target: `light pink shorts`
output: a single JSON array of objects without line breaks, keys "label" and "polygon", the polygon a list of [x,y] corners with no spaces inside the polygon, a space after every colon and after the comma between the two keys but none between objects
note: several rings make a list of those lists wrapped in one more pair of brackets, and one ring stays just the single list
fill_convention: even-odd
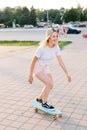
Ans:
[{"label": "light pink shorts", "polygon": [[40,72],[44,72],[48,74],[49,72],[50,74],[50,70],[48,65],[42,66],[43,65],[39,65],[39,63],[36,63],[35,66],[33,74],[36,75]]}]

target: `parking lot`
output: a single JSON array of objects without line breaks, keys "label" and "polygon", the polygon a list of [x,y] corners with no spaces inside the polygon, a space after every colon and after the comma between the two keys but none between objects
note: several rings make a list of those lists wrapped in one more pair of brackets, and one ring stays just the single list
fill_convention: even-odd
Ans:
[{"label": "parking lot", "polygon": [[[19,28],[11,29],[13,28],[6,29],[8,28],[4,29],[0,29],[0,40],[33,40],[31,39],[35,40],[40,41],[38,40],[43,40],[45,36],[45,32],[47,28],[33,28],[29,29]],[[81,34],[76,34],[72,35],[74,34],[70,34],[66,35],[69,37],[67,38],[73,40],[73,39],[75,35],[75,39],[78,38],[76,39],[81,38],[82,38],[82,34],[86,32],[87,32],[87,28],[79,28],[82,30]],[[60,36],[64,38],[63,39],[67,37],[65,36]]]}]

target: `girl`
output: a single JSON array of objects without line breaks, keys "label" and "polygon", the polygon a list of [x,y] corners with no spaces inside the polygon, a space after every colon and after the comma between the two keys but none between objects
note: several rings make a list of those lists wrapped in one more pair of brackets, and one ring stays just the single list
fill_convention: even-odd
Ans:
[{"label": "girl", "polygon": [[56,55],[58,61],[61,67],[65,73],[68,79],[68,82],[71,82],[71,78],[65,66],[61,57],[59,45],[58,47],[58,30],[55,30],[50,28],[50,29],[47,30],[46,35],[47,37],[46,38],[37,49],[35,53],[35,55],[31,64],[29,78],[29,83],[32,84],[33,80],[33,74],[42,82],[43,82],[45,86],[42,90],[40,94],[38,96],[36,100],[37,100],[37,102],[41,103],[43,107],[47,108],[48,109],[54,109],[54,106],[51,105],[47,102],[49,93],[50,93],[50,91],[53,87],[53,81],[49,67],[49,63],[52,58]]}]

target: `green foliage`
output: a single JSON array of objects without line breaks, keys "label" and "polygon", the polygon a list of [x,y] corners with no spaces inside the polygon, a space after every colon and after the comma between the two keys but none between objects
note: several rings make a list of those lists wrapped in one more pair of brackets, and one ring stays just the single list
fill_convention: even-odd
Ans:
[{"label": "green foliage", "polygon": [[8,26],[12,26],[12,22],[13,22],[15,18],[16,22],[15,20],[16,24],[21,24],[19,25],[24,26],[25,24],[29,25],[27,24],[33,24],[35,27],[36,23],[36,13],[34,8],[32,7],[30,11],[27,7],[20,8],[22,7],[18,7],[17,9],[13,8],[10,8],[8,7],[6,8],[2,11],[0,11],[0,23],[3,23]]},{"label": "green foliage", "polygon": [[21,14],[20,12],[19,17],[17,17],[17,21],[18,20],[20,25],[22,26],[26,24],[29,24],[29,19],[30,21],[29,16],[29,10],[25,7],[24,7],[20,10]]},{"label": "green foliage", "polygon": [[36,25],[36,13],[34,7],[33,9],[33,5],[30,10],[31,10],[30,13],[30,24],[34,25],[35,27]]},{"label": "green foliage", "polygon": [[[4,40],[6,41],[0,41],[0,46],[39,46],[38,42],[39,44],[39,41],[18,41],[14,40],[12,41],[8,41]],[[67,45],[73,43],[70,41],[59,41],[59,43],[58,43],[61,49],[63,49],[63,47]]]},{"label": "green foliage", "polygon": [[39,42],[37,41],[18,41],[14,40],[12,41],[8,41],[4,40],[6,41],[0,41],[0,46],[33,46],[38,45]]},{"label": "green foliage", "polygon": [[54,23],[58,23],[56,21],[56,16],[58,12],[58,10],[54,9],[56,10],[52,9],[50,10],[49,11],[49,16],[51,17],[51,21]]},{"label": "green foliage", "polygon": [[59,11],[58,11],[54,20],[54,23],[62,24],[63,20],[62,22],[62,17]]},{"label": "green foliage", "polygon": [[14,16],[12,12],[14,10],[12,8],[6,7],[5,10],[0,12],[0,23],[4,23],[5,25],[9,26],[13,25],[11,24],[12,22],[12,20]]},{"label": "green foliage", "polygon": [[74,21],[72,22],[76,21],[80,21],[80,19],[79,10],[75,8],[71,8],[69,11],[68,9],[64,15],[64,18],[65,22]]},{"label": "green foliage", "polygon": [[59,41],[59,45],[62,50],[63,48],[63,47],[72,43],[71,41]]},{"label": "green foliage", "polygon": [[87,8],[85,9],[84,9],[79,6],[77,8],[73,8],[66,10],[68,9],[61,8],[60,10],[56,9],[44,10],[34,9],[33,5],[29,10],[27,7],[21,7],[13,8],[7,7],[3,10],[0,10],[0,23],[2,23],[9,27],[13,26],[12,25],[12,23],[14,20],[15,19],[16,24],[18,24],[22,26],[26,25],[25,24],[29,25],[27,24],[31,24],[35,26],[36,26],[37,22],[38,21],[42,21],[46,22],[47,20],[47,11],[48,13],[48,18],[51,23],[55,23],[60,24],[64,22],[77,21],[87,21]]},{"label": "green foliage", "polygon": [[83,21],[87,21],[87,8],[83,11],[82,15],[83,13]]}]

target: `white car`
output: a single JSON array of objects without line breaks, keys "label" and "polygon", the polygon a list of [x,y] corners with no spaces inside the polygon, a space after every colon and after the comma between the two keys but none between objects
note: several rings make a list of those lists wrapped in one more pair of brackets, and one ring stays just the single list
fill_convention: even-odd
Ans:
[{"label": "white car", "polygon": [[58,29],[59,28],[59,24],[54,24],[53,22],[52,26],[53,28],[57,28]]},{"label": "white car", "polygon": [[29,29],[35,27],[32,25],[24,25],[25,30],[26,29]]}]

